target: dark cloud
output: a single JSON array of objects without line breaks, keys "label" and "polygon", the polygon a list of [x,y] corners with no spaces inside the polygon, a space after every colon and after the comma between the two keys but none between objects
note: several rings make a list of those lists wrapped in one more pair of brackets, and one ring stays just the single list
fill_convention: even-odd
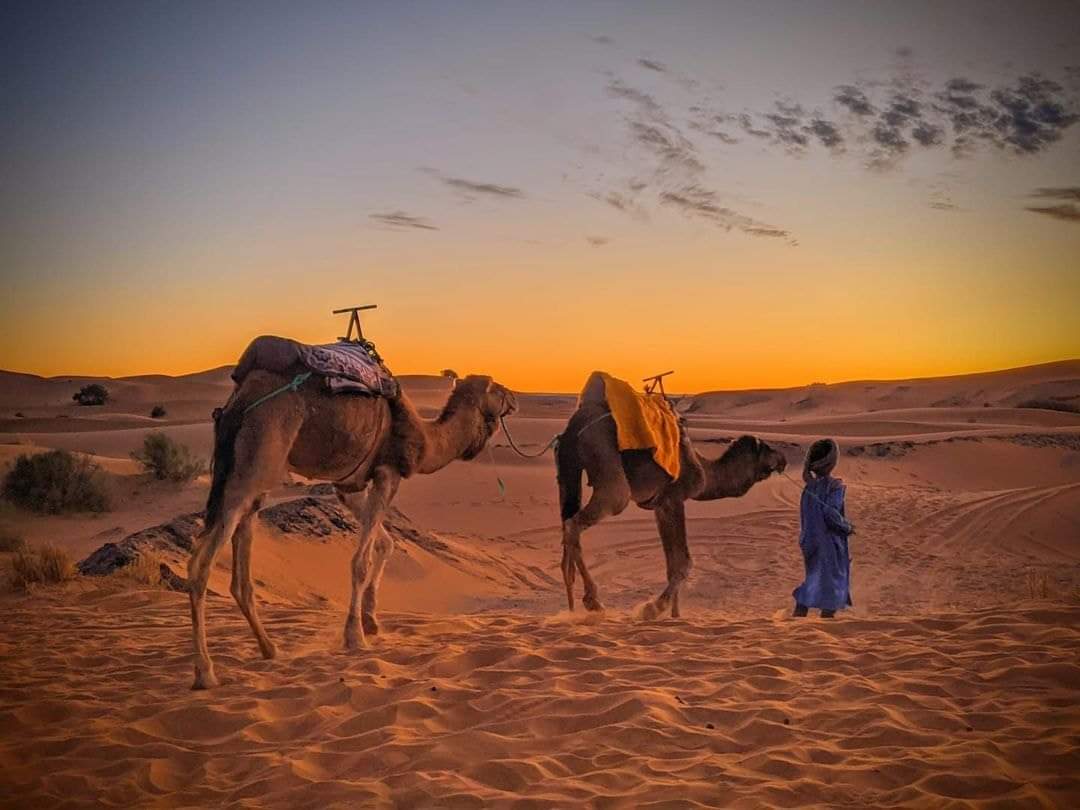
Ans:
[{"label": "dark cloud", "polygon": [[844,138],[836,124],[821,118],[813,118],[805,128],[805,131],[818,138],[822,145],[831,149],[835,149],[842,146]]},{"label": "dark cloud", "polygon": [[608,45],[614,44],[615,40],[611,37],[606,35],[598,35],[594,36],[590,36],[589,39],[595,43],[599,44]]},{"label": "dark cloud", "polygon": [[943,142],[945,132],[943,127],[933,124],[927,121],[920,121],[911,131],[912,138],[922,146],[927,147],[939,145]]},{"label": "dark cloud", "polygon": [[789,237],[789,232],[756,221],[729,208],[720,204],[717,192],[695,185],[683,187],[677,191],[664,191],[660,196],[661,203],[688,215],[706,219],[726,230],[735,229],[752,236]]},{"label": "dark cloud", "polygon": [[477,196],[485,195],[500,198],[519,199],[525,197],[524,192],[519,188],[484,182],[478,182],[456,177],[448,176],[433,168],[421,167],[421,171],[435,178],[445,185],[468,199],[473,199]]},{"label": "dark cloud", "polygon": [[652,60],[644,58],[639,58],[637,61],[638,65],[646,69],[662,73],[667,72],[667,67],[662,63]]},{"label": "dark cloud", "polygon": [[507,198],[521,198],[525,196],[521,189],[513,187],[481,182],[476,182],[454,177],[442,177],[441,179],[444,184],[467,195],[478,194]]},{"label": "dark cloud", "polygon": [[771,132],[766,129],[756,128],[750,115],[745,113],[737,115],[736,120],[743,132],[757,138],[768,139],[772,137]]},{"label": "dark cloud", "polygon": [[1039,207],[1035,206],[1024,209],[1030,212],[1040,214],[1064,221],[1075,223],[1080,223],[1080,206],[1073,204],[1060,204],[1058,205]]},{"label": "dark cloud", "polygon": [[1071,187],[1044,187],[1038,188],[1029,196],[1044,198],[1056,199],[1080,202],[1080,186],[1075,186]]},{"label": "dark cloud", "polygon": [[959,210],[958,206],[951,202],[943,200],[934,200],[929,203],[929,207],[936,210],[948,211]]},{"label": "dark cloud", "polygon": [[426,219],[410,215],[402,211],[398,210],[396,211],[370,214],[369,217],[383,225],[397,229],[439,230],[437,227],[429,223]]},{"label": "dark cloud", "polygon": [[672,127],[666,127],[638,121],[629,121],[631,132],[636,141],[653,152],[660,161],[659,172],[681,171],[692,174],[698,174],[704,171],[704,166],[698,158],[693,143]]},{"label": "dark cloud", "polygon": [[610,238],[599,236],[586,236],[586,241],[594,247],[600,247],[610,243]]},{"label": "dark cloud", "polygon": [[629,101],[637,105],[642,113],[658,118],[667,119],[661,106],[650,94],[628,85],[618,79],[614,79],[605,87],[605,92],[611,97]]},{"label": "dark cloud", "polygon": [[844,107],[857,116],[869,116],[875,114],[876,110],[862,90],[852,85],[843,85],[835,89],[834,101]]},{"label": "dark cloud", "polygon": [[1064,130],[1074,124],[1080,117],[1074,110],[1069,109],[1062,95],[1063,89],[1060,84],[1037,75],[1021,76],[1015,87],[998,89],[992,92],[991,97],[998,111],[995,127],[1002,141],[1018,153],[1027,154],[1035,153],[1060,139]]}]

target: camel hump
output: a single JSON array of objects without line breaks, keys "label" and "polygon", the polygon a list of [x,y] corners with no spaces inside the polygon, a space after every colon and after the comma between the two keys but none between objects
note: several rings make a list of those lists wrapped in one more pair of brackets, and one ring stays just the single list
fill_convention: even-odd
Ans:
[{"label": "camel hump", "polygon": [[607,408],[606,388],[604,378],[605,373],[601,371],[595,371],[590,374],[580,395],[579,399],[579,403],[599,404]]},{"label": "camel hump", "polygon": [[258,369],[282,374],[286,374],[298,366],[302,365],[298,343],[291,339],[268,335],[256,337],[246,348],[231,375],[237,385],[241,384],[251,371]]}]

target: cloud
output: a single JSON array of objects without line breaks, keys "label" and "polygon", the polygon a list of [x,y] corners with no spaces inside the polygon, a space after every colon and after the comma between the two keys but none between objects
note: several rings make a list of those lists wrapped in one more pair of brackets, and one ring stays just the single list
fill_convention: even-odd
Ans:
[{"label": "cloud", "polygon": [[423,218],[410,215],[402,211],[396,211],[370,214],[369,217],[383,225],[396,229],[440,230],[440,229]]},{"label": "cloud", "polygon": [[524,198],[525,194],[521,189],[514,187],[485,182],[478,182],[456,177],[448,176],[433,168],[421,167],[421,171],[435,178],[467,199],[474,199],[478,196],[483,195],[501,198],[517,199]]},{"label": "cloud", "polygon": [[667,72],[667,67],[663,64],[656,61],[644,58],[639,58],[637,61],[638,65],[649,70],[662,73]]},{"label": "cloud", "polygon": [[1029,196],[1044,198],[1057,199],[1080,202],[1080,186],[1075,186],[1071,187],[1044,187],[1038,188]]},{"label": "cloud", "polygon": [[951,202],[946,200],[933,200],[929,203],[929,207],[936,210],[948,211],[959,210],[958,206]]},{"label": "cloud", "polygon": [[606,245],[610,242],[609,238],[601,236],[586,236],[586,241],[594,247],[600,247]]},{"label": "cloud", "polygon": [[837,149],[843,145],[844,138],[836,124],[827,120],[820,118],[813,118],[805,128],[805,131],[818,138],[823,146],[833,149]]},{"label": "cloud", "polygon": [[659,160],[658,171],[665,172],[675,171],[696,174],[704,172],[704,166],[698,158],[694,144],[673,127],[630,120],[629,125],[631,133],[637,142],[652,151]]},{"label": "cloud", "polygon": [[1080,223],[1080,206],[1073,204],[1060,204],[1058,205],[1039,207],[1035,206],[1026,208],[1027,211],[1048,216],[1057,219],[1068,222]]},{"label": "cloud", "polygon": [[834,101],[844,107],[852,113],[858,116],[869,116],[875,114],[876,110],[862,90],[852,85],[843,85],[835,89]]},{"label": "cloud", "polygon": [[777,228],[761,223],[720,204],[717,192],[695,185],[691,185],[675,191],[665,191],[660,194],[661,203],[674,208],[685,214],[706,219],[726,230],[734,229],[753,236],[780,237],[791,236],[788,231]]},{"label": "cloud", "polygon": [[606,35],[595,35],[588,38],[596,44],[610,45],[614,44],[615,40],[611,37]]}]

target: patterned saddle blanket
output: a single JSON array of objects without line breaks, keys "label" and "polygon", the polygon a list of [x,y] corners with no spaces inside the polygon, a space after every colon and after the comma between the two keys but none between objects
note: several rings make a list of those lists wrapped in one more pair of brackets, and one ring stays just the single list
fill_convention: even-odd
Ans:
[{"label": "patterned saddle blanket", "polygon": [[331,393],[359,393],[394,398],[398,396],[399,388],[397,380],[387,368],[371,343],[343,341],[321,345],[306,345],[290,339],[273,336],[261,336],[251,342],[231,375],[238,385],[254,368],[285,374],[294,373],[298,370],[307,370],[325,378]]}]

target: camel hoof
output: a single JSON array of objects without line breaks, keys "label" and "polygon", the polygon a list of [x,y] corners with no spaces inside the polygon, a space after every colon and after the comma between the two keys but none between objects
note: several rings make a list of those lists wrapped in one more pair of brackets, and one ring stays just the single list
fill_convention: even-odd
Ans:
[{"label": "camel hoof", "polygon": [[641,619],[645,621],[651,621],[657,619],[663,614],[663,610],[654,602],[648,602],[641,608]]},{"label": "camel hoof", "polygon": [[372,616],[366,614],[362,616],[361,624],[366,635],[378,635],[380,631],[380,627],[376,619]]},{"label": "camel hoof", "polygon": [[591,612],[604,612],[605,609],[602,603],[594,596],[587,596],[583,598],[583,604],[586,609]]},{"label": "camel hoof", "polygon": [[346,651],[353,652],[359,651],[367,648],[367,643],[365,638],[358,635],[353,635],[349,636],[346,636],[344,644]]},{"label": "camel hoof", "polygon": [[220,683],[212,671],[202,672],[197,669],[195,675],[195,679],[191,689],[196,690],[204,690],[216,687]]}]

